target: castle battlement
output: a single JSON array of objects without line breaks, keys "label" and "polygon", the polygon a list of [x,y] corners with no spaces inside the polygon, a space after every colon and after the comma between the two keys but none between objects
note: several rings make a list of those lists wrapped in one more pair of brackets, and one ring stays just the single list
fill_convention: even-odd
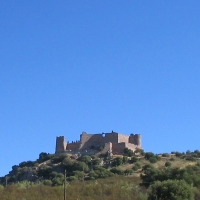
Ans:
[{"label": "castle battlement", "polygon": [[78,152],[76,151],[83,152],[94,152],[94,153],[100,150],[106,151],[108,150],[112,152],[114,154],[123,154],[125,147],[134,151],[137,148],[142,148],[141,143],[141,135],[139,134],[130,134],[130,136],[115,132],[112,131],[111,133],[87,134],[89,133],[83,132],[80,136],[80,140],[78,141],[73,142],[69,143],[70,142],[66,143],[65,137],[63,136],[56,137],[56,148],[55,153],[74,152],[72,151]]}]

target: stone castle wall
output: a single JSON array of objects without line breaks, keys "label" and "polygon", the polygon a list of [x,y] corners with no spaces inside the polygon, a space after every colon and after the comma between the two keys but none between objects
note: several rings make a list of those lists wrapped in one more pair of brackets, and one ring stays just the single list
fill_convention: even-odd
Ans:
[{"label": "stone castle wall", "polygon": [[112,149],[112,153],[115,154],[123,154],[125,147],[125,143],[115,143],[114,145],[113,143]]},{"label": "stone castle wall", "polygon": [[88,134],[85,132],[84,131],[81,135],[81,144],[80,148],[84,150],[86,149],[90,149],[94,146],[98,147],[99,145],[99,147],[103,145],[105,143],[104,140],[104,136],[103,138],[102,134]]},{"label": "stone castle wall", "polygon": [[80,148],[80,142],[75,142],[77,143],[71,143],[67,144],[66,149],[67,150],[75,151]]},{"label": "stone castle wall", "polygon": [[105,137],[104,135],[104,143],[112,142],[113,143],[118,143],[118,133],[113,132],[111,133],[104,133]]},{"label": "stone castle wall", "polygon": [[124,135],[122,134],[118,134],[118,143],[122,143],[123,142],[128,143],[129,141],[129,136]]},{"label": "stone castle wall", "polygon": [[82,132],[80,136],[80,141],[66,144],[65,139],[63,136],[59,137],[57,137],[56,142],[56,153],[59,153],[67,151],[80,151],[85,152],[93,150],[96,150],[101,148],[108,149],[112,148],[113,153],[116,154],[122,154],[124,150],[124,148],[128,148],[134,151],[136,147],[137,148],[141,148],[141,136],[138,134],[132,134],[128,136],[114,132],[112,131],[111,133],[93,134],[87,134],[86,132]]}]

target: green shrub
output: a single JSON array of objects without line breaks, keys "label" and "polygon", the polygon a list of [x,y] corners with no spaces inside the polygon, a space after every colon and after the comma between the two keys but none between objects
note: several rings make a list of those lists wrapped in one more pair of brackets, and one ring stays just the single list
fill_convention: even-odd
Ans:
[{"label": "green shrub", "polygon": [[138,161],[138,158],[136,156],[132,156],[131,158],[131,162],[134,163]]},{"label": "green shrub", "polygon": [[96,166],[100,165],[101,161],[99,158],[93,158],[95,159],[91,159],[93,160],[91,161],[94,166],[95,166],[98,165]]},{"label": "green shrub", "polygon": [[192,156],[187,156],[185,159],[189,161],[196,161],[196,158]]},{"label": "green shrub", "polygon": [[165,161],[165,167],[170,167],[171,166],[171,162],[167,161],[166,163]]},{"label": "green shrub", "polygon": [[182,156],[182,153],[178,152],[175,152],[176,157],[178,157]]},{"label": "green shrub", "polygon": [[68,158],[68,155],[66,154],[57,154],[59,155],[55,155],[55,156],[51,158],[51,162],[55,164],[62,162],[65,158]]},{"label": "green shrub", "polygon": [[135,171],[137,171],[139,169],[137,165],[135,165],[131,168]]},{"label": "green shrub", "polygon": [[52,181],[50,180],[45,180],[44,179],[43,184],[47,186],[52,186]]},{"label": "green shrub", "polygon": [[159,160],[157,160],[156,157],[152,157],[149,159],[150,163],[155,163]]},{"label": "green shrub", "polygon": [[135,148],[137,149],[133,152],[136,153],[141,153],[139,154],[144,155],[145,154],[143,149]]},{"label": "green shrub", "polygon": [[89,170],[89,169],[88,165],[84,162],[76,162],[78,163],[74,163],[73,166],[73,171],[81,171],[88,172]]},{"label": "green shrub", "polygon": [[97,179],[98,178],[98,174],[95,173],[95,171],[91,171],[88,175],[88,179],[91,180]]},{"label": "green shrub", "polygon": [[112,165],[114,166],[118,166],[122,164],[123,163],[123,159],[120,157],[116,157],[113,161]]},{"label": "green shrub", "polygon": [[127,175],[131,175],[133,172],[133,170],[131,169],[126,169],[125,171],[124,169],[124,174]]},{"label": "green shrub", "polygon": [[69,181],[77,181],[79,179],[75,176],[70,176],[66,179]]},{"label": "green shrub", "polygon": [[140,162],[136,162],[135,165],[136,167],[137,165],[138,169],[141,169],[142,166]]},{"label": "green shrub", "polygon": [[115,174],[122,175],[123,174],[123,170],[122,169],[117,167],[114,167],[110,169],[110,173],[111,172]]},{"label": "green shrub", "polygon": [[127,156],[123,156],[122,161],[123,164],[126,164],[128,161],[128,157]]},{"label": "green shrub", "polygon": [[129,156],[130,157],[134,155],[134,153],[131,149],[125,148],[124,150],[124,154],[125,156]]},{"label": "green shrub", "polygon": [[87,155],[82,155],[84,156],[81,156],[78,160],[82,162],[86,162],[84,163],[89,164],[90,163],[92,159],[91,156]]},{"label": "green shrub", "polygon": [[167,153],[164,153],[163,152],[162,157],[168,157],[171,156]]},{"label": "green shrub", "polygon": [[154,199],[163,200],[193,200],[193,188],[189,185],[183,180],[167,180],[162,182],[160,181],[156,181],[155,183],[150,186],[149,191],[148,200],[156,200]]}]

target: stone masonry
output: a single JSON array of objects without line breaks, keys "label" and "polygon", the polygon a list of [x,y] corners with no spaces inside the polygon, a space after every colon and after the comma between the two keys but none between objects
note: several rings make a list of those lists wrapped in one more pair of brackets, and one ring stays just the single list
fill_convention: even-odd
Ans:
[{"label": "stone masonry", "polygon": [[105,152],[109,151],[113,154],[123,154],[125,147],[134,151],[137,148],[142,148],[141,143],[141,135],[139,134],[130,134],[130,136],[126,136],[126,135],[111,131],[113,132],[109,133],[91,134],[84,132],[80,135],[80,140],[69,143],[68,141],[67,144],[64,136],[60,136],[56,138],[56,148],[55,153],[75,153],[94,154],[100,151]]}]

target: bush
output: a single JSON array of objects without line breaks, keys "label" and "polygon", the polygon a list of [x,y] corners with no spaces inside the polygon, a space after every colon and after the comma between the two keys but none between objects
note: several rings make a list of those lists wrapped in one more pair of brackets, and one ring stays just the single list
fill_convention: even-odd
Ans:
[{"label": "bush", "polygon": [[89,170],[89,169],[88,165],[84,162],[77,162],[79,163],[74,163],[73,167],[73,171],[81,171],[88,172]]},{"label": "bush", "polygon": [[50,180],[45,180],[44,179],[43,184],[47,186],[52,186],[52,181]]},{"label": "bush", "polygon": [[141,169],[142,166],[140,162],[136,162],[135,165],[136,167],[137,165],[138,169]]},{"label": "bush", "polygon": [[122,164],[123,160],[121,157],[117,157],[113,160],[113,164],[112,162],[113,166],[118,166]]},{"label": "bush", "polygon": [[64,175],[63,178],[56,177],[52,179],[52,186],[58,186],[63,185],[64,179]]},{"label": "bush", "polygon": [[95,166],[98,165],[96,166],[100,165],[101,161],[99,158],[95,158],[91,161],[94,166]]},{"label": "bush", "polygon": [[68,169],[68,171],[70,167],[71,168],[73,164],[73,162],[70,158],[66,157],[68,158],[64,158],[61,164],[63,165],[61,166],[65,168],[63,169]]},{"label": "bush", "polygon": [[135,165],[131,168],[135,171],[137,171],[139,169],[137,165]]},{"label": "bush", "polygon": [[139,154],[144,155],[144,150],[143,149],[135,148],[137,149],[133,152],[136,153],[141,153]]},{"label": "bush", "polygon": [[167,153],[164,153],[163,152],[162,157],[168,157],[171,156]]},{"label": "bush", "polygon": [[154,153],[150,152],[146,152],[144,155],[145,159],[149,160],[150,158],[155,156]]},{"label": "bush", "polygon": [[126,164],[128,161],[128,157],[127,156],[123,156],[122,160],[123,164]]},{"label": "bush", "polygon": [[165,167],[170,167],[171,166],[171,162],[167,161],[165,164]]},{"label": "bush", "polygon": [[59,155],[55,155],[55,156],[51,158],[52,163],[56,164],[61,162],[66,158],[68,158],[67,154],[57,154]]},{"label": "bush", "polygon": [[37,172],[37,176],[39,177],[43,177],[45,179],[49,179],[50,177],[51,171],[52,173],[52,167],[48,166],[44,166],[44,167],[39,169]]},{"label": "bush", "polygon": [[149,159],[150,163],[155,163],[159,160],[157,160],[156,157],[152,157]]},{"label": "bush", "polygon": [[196,158],[192,156],[187,156],[185,159],[189,161],[196,161]]},{"label": "bush", "polygon": [[89,164],[91,162],[92,158],[88,155],[83,155],[85,156],[81,156],[78,160],[86,163],[87,164]]},{"label": "bush", "polygon": [[182,156],[182,153],[178,152],[175,152],[176,157],[178,157]]},{"label": "bush", "polygon": [[153,184],[151,185],[149,189],[149,193],[148,200],[153,200],[157,199],[162,200],[167,200],[165,199],[172,200],[193,200],[193,188],[189,185],[183,180],[167,180],[167,181],[160,182],[162,181],[157,181]]},{"label": "bush", "polygon": [[42,152],[39,154],[39,159],[38,160],[40,163],[50,159],[54,156],[53,155],[48,153]]},{"label": "bush", "polygon": [[114,173],[115,174],[122,175],[123,174],[123,170],[121,168],[115,167],[113,168],[111,168],[110,172]]},{"label": "bush", "polygon": [[130,157],[134,155],[134,153],[131,149],[125,148],[124,150],[124,154],[125,156],[129,156]]},{"label": "bush", "polygon": [[75,176],[70,176],[66,179],[69,181],[77,181],[77,177]]},{"label": "bush", "polygon": [[88,179],[91,180],[97,179],[98,178],[98,174],[97,174],[93,171],[91,171],[88,175]]},{"label": "bush", "polygon": [[82,171],[73,171],[73,176],[77,177],[77,179],[82,180],[84,179],[84,172]]},{"label": "bush", "polygon": [[155,168],[152,164],[147,164],[142,167],[142,172],[143,172],[140,176],[142,180],[142,184],[140,184],[146,187],[148,187],[152,182],[156,181],[159,174],[159,170]]},{"label": "bush", "polygon": [[155,157],[157,160],[157,161],[161,160],[161,157],[159,155],[155,155]]},{"label": "bush", "polygon": [[95,166],[94,168],[94,172],[97,174],[98,178],[104,178],[109,177],[115,175],[110,171],[109,171],[104,168],[99,166]]},{"label": "bush", "polygon": [[131,169],[126,169],[124,172],[125,175],[131,175],[133,172],[133,170]]},{"label": "bush", "polygon": [[138,158],[136,156],[132,156],[131,158],[131,162],[134,163],[138,161]]},{"label": "bush", "polygon": [[187,149],[186,154],[191,154],[191,152],[192,151],[188,150]]}]

